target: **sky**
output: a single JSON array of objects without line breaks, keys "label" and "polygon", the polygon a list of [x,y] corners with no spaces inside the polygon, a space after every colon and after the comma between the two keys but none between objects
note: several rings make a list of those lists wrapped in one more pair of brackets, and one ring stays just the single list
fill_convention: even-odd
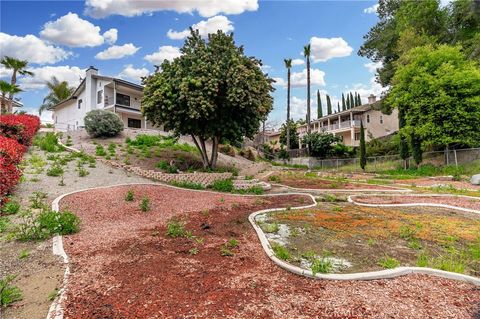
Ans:
[{"label": "sky", "polygon": [[[254,56],[262,61],[264,72],[275,79],[274,106],[267,124],[278,127],[286,118],[286,72],[284,58],[293,59],[292,76],[291,110],[293,119],[306,118],[306,64],[302,53],[304,45],[311,44],[312,50],[311,79],[311,95],[312,118],[316,118],[317,111],[316,92],[320,89],[324,110],[326,106],[325,94],[330,94],[334,107],[340,99],[342,92],[357,91],[365,103],[369,94],[381,95],[382,87],[375,82],[375,69],[380,66],[356,54],[363,41],[363,37],[378,20],[376,12],[377,1],[275,1],[241,0],[138,1],[132,0],[36,1],[1,1],[0,3],[0,58],[6,55],[30,61],[28,68],[36,74],[32,77],[19,77],[19,85],[24,91],[17,95],[28,112],[35,114],[47,92],[45,82],[55,75],[59,80],[67,80],[71,86],[77,86],[87,67],[95,66],[102,75],[119,77],[139,84],[140,78],[154,71],[154,64],[159,64],[165,59],[172,59],[178,56],[190,26],[200,30],[200,34],[206,35],[219,29],[228,32],[233,32],[236,43],[243,46],[247,55]],[[0,67],[0,78],[9,81],[12,72]],[[42,121],[51,121],[51,112],[43,112]]]}]

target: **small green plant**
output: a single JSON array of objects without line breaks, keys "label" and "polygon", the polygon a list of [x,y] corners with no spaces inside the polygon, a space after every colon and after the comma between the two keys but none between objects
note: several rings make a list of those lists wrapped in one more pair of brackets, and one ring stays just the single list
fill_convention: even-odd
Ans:
[{"label": "small green plant", "polygon": [[376,244],[376,240],[372,238],[369,238],[367,242],[367,245],[370,246],[374,246]]},{"label": "small green plant", "polygon": [[414,250],[418,250],[422,249],[422,246],[420,240],[416,238],[413,238],[409,240],[407,246],[412,249]]},{"label": "small green plant", "polygon": [[55,176],[53,177],[59,176],[65,173],[61,165],[57,162],[56,162],[47,170],[46,175],[49,176]]},{"label": "small green plant", "polygon": [[58,290],[56,287],[55,290],[50,293],[49,294],[47,299],[52,302],[53,301],[55,300],[58,295]]},{"label": "small green plant", "polygon": [[64,176],[62,173],[61,178],[58,184],[60,186],[65,186],[66,185],[64,181]]},{"label": "small green plant", "polygon": [[220,248],[220,252],[221,256],[225,257],[229,257],[234,256],[234,253],[230,250],[228,246],[224,244]]},{"label": "small green plant", "polygon": [[238,247],[238,240],[237,240],[234,238],[233,238],[229,240],[227,244],[229,247],[234,248]]},{"label": "small green plant", "polygon": [[80,219],[73,213],[67,210],[59,212],[53,210],[45,209],[38,215],[37,220],[40,228],[47,230],[50,235],[58,234],[61,235],[66,235],[76,233],[80,230]]},{"label": "small green plant", "polygon": [[166,235],[169,237],[175,238],[182,237],[191,237],[191,232],[186,230],[185,227],[185,223],[176,219],[171,219],[167,224],[167,230]]},{"label": "small green plant", "polygon": [[378,264],[382,267],[386,269],[392,269],[398,267],[400,264],[400,262],[396,259],[387,255],[384,256],[384,257],[379,260]]},{"label": "small green plant", "polygon": [[321,258],[317,258],[313,259],[311,266],[311,270],[314,277],[317,273],[328,273],[332,271],[333,267],[332,262],[327,258],[323,257]]},{"label": "small green plant", "polygon": [[421,252],[417,257],[416,266],[421,267],[427,267],[429,263],[427,254],[425,252]]},{"label": "small green plant", "polygon": [[140,204],[140,208],[142,212],[147,212],[150,208],[150,201],[148,197],[144,196],[142,199],[141,203]]},{"label": "small green plant", "polygon": [[84,169],[86,168],[81,167],[79,168],[78,169],[78,176],[80,177],[84,177],[88,175],[89,174],[88,170]]},{"label": "small green plant", "polygon": [[102,156],[102,157],[107,155],[107,154],[103,146],[99,144],[99,145],[96,146],[96,150],[95,154],[98,156]]},{"label": "small green plant", "polygon": [[72,146],[73,144],[73,143],[72,139],[70,135],[68,135],[67,138],[65,145],[68,146]]},{"label": "small green plant", "polygon": [[217,180],[212,184],[211,188],[216,191],[223,192],[232,192],[234,188],[232,179],[225,179],[223,180]]},{"label": "small green plant", "polygon": [[340,206],[334,206],[332,209],[332,211],[337,212],[342,212],[343,208]]},{"label": "small green plant", "polygon": [[37,135],[34,140],[34,145],[39,147],[42,150],[46,152],[52,152],[50,153],[63,151],[64,148],[58,144],[58,135],[52,132],[47,132],[46,134],[42,135]]},{"label": "small green plant", "polygon": [[280,228],[278,224],[279,223],[262,223],[261,226],[262,230],[267,233],[274,233],[278,232]]},{"label": "small green plant", "polygon": [[199,251],[199,249],[195,247],[191,249],[187,252],[191,255],[197,255]]},{"label": "small green plant", "polygon": [[30,256],[30,252],[28,250],[24,249],[22,250],[21,251],[19,255],[19,259],[24,259],[29,257]]},{"label": "small green plant", "polygon": [[5,232],[8,228],[10,224],[10,222],[8,218],[4,217],[0,217],[0,234]]},{"label": "small green plant", "polygon": [[46,199],[47,195],[46,193],[35,191],[36,192],[32,192],[32,196],[31,194],[29,198],[30,203],[30,207],[34,209],[37,209],[45,207],[44,200]]},{"label": "small green plant", "polygon": [[129,202],[134,201],[134,192],[132,190],[128,190],[125,196],[125,201]]},{"label": "small green plant", "polygon": [[18,201],[11,199],[9,199],[4,205],[4,206],[0,208],[0,211],[2,214],[9,215],[15,214],[19,212],[20,208],[20,204]]},{"label": "small green plant", "polygon": [[281,182],[281,178],[277,175],[270,175],[268,178],[269,181],[279,183]]},{"label": "small green plant", "polygon": [[283,260],[287,261],[291,259],[291,255],[288,249],[285,247],[281,245],[277,244],[272,244],[272,248],[276,257]]},{"label": "small green plant", "polygon": [[1,279],[0,282],[0,308],[2,308],[6,307],[11,304],[22,299],[22,295],[21,291],[18,287],[14,286],[11,284],[15,278],[15,276],[9,275],[7,275],[7,276]]}]

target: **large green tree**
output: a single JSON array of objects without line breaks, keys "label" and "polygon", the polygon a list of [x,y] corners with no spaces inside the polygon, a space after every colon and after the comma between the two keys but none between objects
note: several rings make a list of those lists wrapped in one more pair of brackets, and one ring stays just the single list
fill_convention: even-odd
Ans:
[{"label": "large green tree", "polygon": [[332,109],[331,100],[329,95],[326,95],[327,107],[327,113],[328,115],[332,114]]},{"label": "large green tree", "polygon": [[[291,84],[291,75],[292,59],[284,59],[284,63],[286,68],[287,68],[287,124],[290,120],[290,104]],[[286,146],[287,150],[291,149],[290,148],[290,133],[288,125],[287,127]]]},{"label": "large green tree", "polygon": [[466,146],[480,146],[480,69],[476,61],[468,60],[460,47],[454,47],[446,45],[434,46],[428,45],[412,49],[402,57],[392,82],[393,86],[386,102],[398,108],[404,121],[402,131],[418,139],[424,147],[447,147],[459,145]]},{"label": "large green tree", "polygon": [[[192,30],[181,49],[182,55],[171,62],[166,60],[161,65],[158,72],[151,75],[144,80],[144,95],[142,101],[142,114],[156,125],[161,125],[179,135],[190,135],[201,154],[204,167],[214,168],[217,162],[219,140],[226,140],[232,143],[237,143],[245,137],[252,138],[258,130],[260,123],[272,109],[273,99],[270,93],[274,91],[272,79],[262,72],[260,61],[253,57],[246,56],[243,48],[236,45],[232,34],[228,35],[220,31],[209,35],[207,40],[203,39],[197,30]],[[211,141],[211,151],[209,157],[207,150],[207,141]]]},{"label": "large green tree", "polygon": [[59,81],[54,75],[50,81],[46,81],[46,85],[49,91],[47,95],[43,100],[43,104],[39,107],[39,114],[46,110],[51,110],[55,105],[68,98],[69,98],[75,89],[74,87],[70,87],[67,81]]},{"label": "large green tree", "polygon": [[[298,126],[298,123],[292,120],[289,121],[284,123],[283,123],[280,129],[280,137],[279,137],[281,145],[286,145],[287,139],[286,140],[287,135],[287,131],[288,129],[291,134],[290,135],[290,143],[291,149],[298,149],[299,147],[299,135],[297,130]],[[287,127],[287,123],[289,124]]]},{"label": "large green tree", "polygon": [[461,44],[464,52],[471,59],[480,60],[480,0],[455,0],[445,7],[440,6],[440,0],[405,1],[407,0],[379,0],[378,15],[379,21],[364,37],[365,41],[357,54],[368,58],[376,62],[381,62],[382,66],[377,71],[377,81],[384,86],[390,85],[398,65],[396,62],[402,54],[415,47],[428,44]]},{"label": "large green tree", "polygon": [[320,92],[321,91],[317,90],[317,119],[323,117],[323,107],[322,105]]},{"label": "large green tree", "polygon": [[330,133],[324,133],[314,132],[305,135],[302,140],[302,144],[306,145],[310,145],[310,155],[312,156],[324,158],[328,156],[332,155],[334,149],[334,145],[340,142],[341,138]]}]

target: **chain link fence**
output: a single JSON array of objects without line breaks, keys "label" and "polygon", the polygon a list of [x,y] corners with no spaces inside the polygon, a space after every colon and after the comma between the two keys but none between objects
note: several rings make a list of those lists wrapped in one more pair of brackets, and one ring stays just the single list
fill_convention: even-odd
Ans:
[{"label": "chain link fence", "polygon": [[[322,159],[311,157],[306,157],[307,153],[304,151],[295,154],[301,154],[305,157],[292,157],[286,163],[296,165],[305,165],[312,169],[347,171],[352,172],[362,171],[360,165],[359,157],[353,158],[342,158]],[[440,151],[427,152],[423,153],[423,159],[422,164],[430,164],[438,167],[439,166],[449,165],[456,166],[472,162],[480,159],[480,148],[471,148],[469,149],[459,149]],[[405,161],[398,155],[388,155],[386,156],[367,157],[366,171],[373,172],[400,168],[406,165],[410,167],[416,165],[412,157]],[[279,163],[284,163],[282,160],[275,160]]]}]

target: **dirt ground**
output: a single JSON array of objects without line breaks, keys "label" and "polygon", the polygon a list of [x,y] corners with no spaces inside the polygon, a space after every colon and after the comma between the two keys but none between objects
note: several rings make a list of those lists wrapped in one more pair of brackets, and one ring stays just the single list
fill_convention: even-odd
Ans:
[{"label": "dirt ground", "polygon": [[[266,207],[298,206],[308,203],[308,197],[290,195],[283,197],[243,197],[221,194],[178,190],[161,186],[136,186],[131,188],[137,200],[125,203],[124,197],[129,187],[118,187],[75,194],[64,199],[60,206],[69,207],[82,218],[82,232],[64,238],[64,244],[71,259],[71,274],[65,307],[67,318],[475,318],[480,312],[480,289],[468,284],[424,275],[410,275],[391,280],[343,282],[313,280],[289,273],[274,265],[265,254],[247,218],[250,213]],[[173,217],[183,220],[193,235],[189,238],[170,238],[165,235],[167,223]],[[141,212],[138,205],[141,196],[149,196],[151,211]],[[222,256],[223,247],[228,247],[233,256]],[[233,238],[238,241],[238,246],[225,246]]]}]

